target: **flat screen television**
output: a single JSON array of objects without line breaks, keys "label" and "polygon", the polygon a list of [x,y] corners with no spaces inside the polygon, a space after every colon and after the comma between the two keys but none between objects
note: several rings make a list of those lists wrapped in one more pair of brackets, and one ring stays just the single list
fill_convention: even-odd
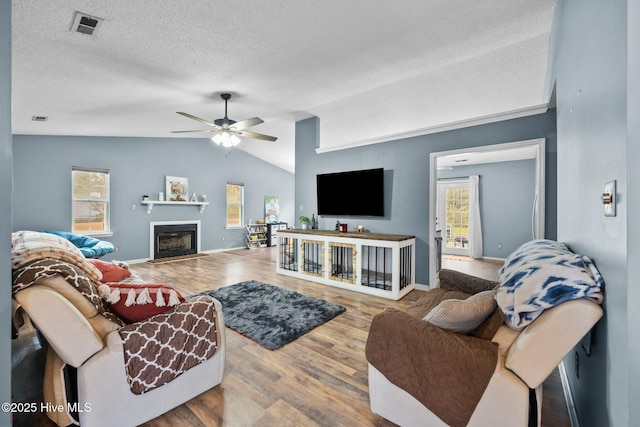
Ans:
[{"label": "flat screen television", "polygon": [[352,216],[384,216],[384,168],[370,169],[317,175],[317,207],[319,215]]}]

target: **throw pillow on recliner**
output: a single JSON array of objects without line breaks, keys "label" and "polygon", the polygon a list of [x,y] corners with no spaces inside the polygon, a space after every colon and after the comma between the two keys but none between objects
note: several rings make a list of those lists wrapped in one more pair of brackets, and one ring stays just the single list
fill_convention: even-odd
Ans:
[{"label": "throw pillow on recliner", "polygon": [[169,285],[159,284],[108,283],[99,285],[98,289],[102,299],[106,301],[107,305],[112,312],[123,320],[133,323],[147,319],[155,315],[160,314],[172,309],[176,306],[185,301],[184,297],[175,289]]},{"label": "throw pillow on recliner", "polygon": [[88,262],[94,265],[97,269],[101,271],[103,277],[101,281],[102,283],[113,282],[119,282],[127,277],[131,276],[131,271],[127,269],[121,267],[112,262],[108,262],[96,259],[87,259]]},{"label": "throw pillow on recliner", "polygon": [[493,312],[496,307],[496,302],[494,298],[496,290],[486,290],[473,295],[466,299],[448,299],[441,302],[422,319],[432,324],[446,330],[467,334],[473,331]]}]

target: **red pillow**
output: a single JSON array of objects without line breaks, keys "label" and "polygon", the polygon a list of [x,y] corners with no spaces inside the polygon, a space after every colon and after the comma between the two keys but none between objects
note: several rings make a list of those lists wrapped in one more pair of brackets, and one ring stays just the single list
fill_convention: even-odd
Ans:
[{"label": "red pillow", "polygon": [[111,282],[118,282],[131,275],[131,272],[127,269],[121,267],[111,262],[102,261],[97,259],[86,259],[91,263],[99,270],[102,272],[103,276],[102,283]]},{"label": "red pillow", "polygon": [[108,283],[99,285],[99,291],[101,296],[107,303],[111,311],[123,320],[133,323],[147,319],[157,314],[160,314],[172,309],[177,305],[185,301],[178,291],[169,285],[159,284],[139,284],[117,283]]}]

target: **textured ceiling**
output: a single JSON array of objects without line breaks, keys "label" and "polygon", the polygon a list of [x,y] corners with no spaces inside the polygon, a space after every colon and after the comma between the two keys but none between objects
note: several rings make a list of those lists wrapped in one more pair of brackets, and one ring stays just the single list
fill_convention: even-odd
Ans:
[{"label": "textured ceiling", "polygon": [[[198,124],[174,113],[181,110],[209,120],[224,116],[224,105],[218,94],[230,91],[229,117],[237,121],[258,115],[266,122],[249,130],[279,137],[275,143],[243,139],[240,148],[293,172],[295,121],[316,115],[320,120],[320,152],[356,146],[506,117],[528,114],[546,108],[544,89],[548,42],[555,1],[527,0],[496,0],[478,1],[445,0],[385,1],[355,0],[296,1],[146,0],[75,1],[13,0],[12,127],[14,134],[130,136],[147,137],[176,137],[171,130],[198,129]],[[75,10],[105,19],[96,36],[91,37],[69,31]],[[46,122],[31,121],[33,115],[50,117]],[[178,137],[207,137],[204,133]]]}]

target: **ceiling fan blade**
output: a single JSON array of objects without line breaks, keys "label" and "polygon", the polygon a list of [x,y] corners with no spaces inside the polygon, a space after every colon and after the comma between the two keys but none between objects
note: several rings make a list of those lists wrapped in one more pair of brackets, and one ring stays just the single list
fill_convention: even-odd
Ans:
[{"label": "ceiling fan blade", "polygon": [[231,127],[232,128],[239,131],[246,129],[250,127],[258,125],[263,123],[265,122],[261,119],[257,117],[252,117],[254,118],[251,118],[234,123]]},{"label": "ceiling fan blade", "polygon": [[277,137],[246,131],[239,131],[235,133],[237,134],[244,137],[255,139],[263,140],[272,142],[277,140]]},{"label": "ceiling fan blade", "polygon": [[200,130],[185,130],[171,131],[171,133],[184,133],[201,132],[218,132],[218,130],[214,129],[202,129]]},{"label": "ceiling fan blade", "polygon": [[186,117],[200,122],[208,125],[215,128],[216,129],[220,129],[220,126],[219,126],[214,123],[198,117],[184,112],[176,112],[179,114]]}]

